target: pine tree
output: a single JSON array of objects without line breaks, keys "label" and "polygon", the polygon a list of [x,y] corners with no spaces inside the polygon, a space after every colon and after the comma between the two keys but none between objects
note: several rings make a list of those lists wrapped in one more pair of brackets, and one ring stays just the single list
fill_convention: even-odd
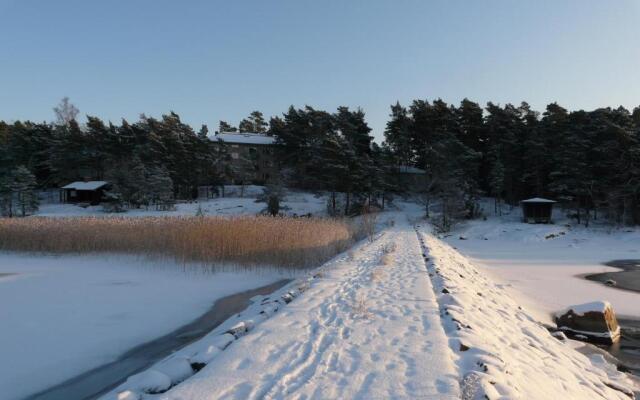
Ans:
[{"label": "pine tree", "polygon": [[237,128],[234,127],[226,122],[221,120],[220,122],[219,120],[219,126],[218,131],[219,133],[232,132],[237,132]]},{"label": "pine tree", "polygon": [[168,172],[164,167],[154,166],[149,168],[145,171],[146,177],[144,189],[145,193],[145,197],[149,199],[149,203],[155,205],[156,209],[163,210],[170,209],[173,205],[173,183]]},{"label": "pine tree", "polygon": [[[36,180],[33,174],[24,166],[18,166],[10,175],[9,187],[13,198],[15,201],[16,210],[20,213],[20,216],[24,217],[37,211],[39,203],[36,191]],[[9,214],[13,214],[11,210]]]},{"label": "pine tree", "polygon": [[402,107],[398,101],[396,104],[391,106],[390,121],[387,122],[386,128],[384,133],[385,141],[396,157],[396,164],[403,165],[413,165],[414,157],[414,152],[411,145],[411,140],[409,127],[410,123],[406,108]]},{"label": "pine tree", "polygon": [[265,120],[263,114],[259,111],[253,111],[248,118],[242,120],[239,125],[239,131],[241,132],[262,133],[266,133],[268,125]]},{"label": "pine tree", "polygon": [[203,124],[198,132],[198,138],[202,140],[204,140],[208,138],[208,132],[209,132],[208,128],[206,124]]},{"label": "pine tree", "polygon": [[12,190],[13,178],[9,172],[5,170],[0,172],[0,215],[8,217],[14,217],[14,195]]}]

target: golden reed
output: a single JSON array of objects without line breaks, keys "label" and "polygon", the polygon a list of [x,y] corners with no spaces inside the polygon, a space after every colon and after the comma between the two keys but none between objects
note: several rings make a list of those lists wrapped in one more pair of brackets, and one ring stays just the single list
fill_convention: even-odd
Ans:
[{"label": "golden reed", "polygon": [[138,218],[116,217],[105,218],[87,217],[53,218],[40,217],[0,219],[0,250],[57,253],[98,253],[102,252],[171,257],[180,262],[197,262],[212,266],[223,263],[230,263],[248,266],[264,265],[288,268],[303,268],[318,265],[347,248],[359,234],[347,221],[324,219],[257,217],[251,216],[233,217],[148,217]]}]

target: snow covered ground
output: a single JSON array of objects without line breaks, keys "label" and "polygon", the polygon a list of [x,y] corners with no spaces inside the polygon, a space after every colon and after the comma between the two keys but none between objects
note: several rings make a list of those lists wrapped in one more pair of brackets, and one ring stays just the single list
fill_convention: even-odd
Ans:
[{"label": "snow covered ground", "polygon": [[443,242],[434,237],[428,228],[420,232],[429,260],[429,271],[439,292],[438,298],[444,316],[445,326],[452,349],[456,351],[456,359],[460,374],[463,399],[591,399],[630,399],[639,388],[628,376],[619,372],[600,355],[585,356],[575,350],[572,341],[556,339],[526,310],[521,307],[504,289],[485,276],[465,257]]},{"label": "snow covered ground", "polygon": [[[85,208],[72,204],[42,204],[37,214],[39,216],[57,217],[80,216],[98,216],[105,217],[114,216],[123,217],[166,216],[193,216],[201,210],[204,215],[255,215],[265,211],[266,203],[256,203],[256,197],[261,191],[262,187],[254,186],[249,186],[245,188],[244,197],[240,197],[240,190],[236,187],[229,188],[226,195],[230,197],[222,197],[211,199],[202,199],[193,202],[176,204],[176,211],[160,211],[141,209],[128,210],[124,213],[109,214],[104,212],[101,206],[90,206]],[[310,213],[316,216],[326,216],[326,197],[318,196],[305,192],[289,191],[283,203],[281,212],[287,215],[304,215]]]},{"label": "snow covered ground", "polygon": [[120,354],[134,346],[165,334],[203,314],[218,298],[275,282],[283,277],[275,272],[227,273],[207,273],[184,270],[172,263],[152,262],[124,256],[50,256],[0,253],[0,399],[15,400],[44,389],[102,364],[115,360]]},{"label": "snow covered ground", "polygon": [[[396,222],[370,243],[363,243],[312,272],[309,278],[297,280],[273,296],[258,299],[252,308],[228,321],[202,340],[191,345],[130,380],[103,398],[180,400],[225,399],[486,399],[629,399],[634,383],[599,356],[587,357],[575,351],[571,342],[556,339],[503,289],[476,269],[469,260],[430,234],[430,226],[415,230],[407,220],[417,221],[418,209],[406,206],[409,219],[401,212],[386,214]],[[199,363],[204,367],[196,372],[188,367]]]},{"label": "snow covered ground", "polygon": [[568,225],[569,221],[564,219],[560,209],[555,214],[556,223],[551,225],[533,225],[520,222],[520,210],[515,208],[511,214],[500,217],[489,215],[486,221],[476,220],[462,224],[445,240],[466,255],[497,281],[512,289],[511,294],[517,296],[544,322],[551,322],[551,314],[572,305],[598,300],[610,301],[618,315],[640,318],[640,294],[617,289],[584,279],[579,275],[620,270],[602,265],[601,263],[617,259],[640,259],[640,229],[615,229],[601,224],[587,228],[573,224]]}]

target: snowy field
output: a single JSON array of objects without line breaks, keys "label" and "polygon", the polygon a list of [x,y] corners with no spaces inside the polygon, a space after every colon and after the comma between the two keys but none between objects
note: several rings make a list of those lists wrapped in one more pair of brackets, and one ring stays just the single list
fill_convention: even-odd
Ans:
[{"label": "snowy field", "polygon": [[517,296],[545,322],[551,322],[551,314],[572,305],[598,300],[609,300],[618,315],[640,318],[640,294],[617,289],[584,279],[580,275],[619,270],[601,264],[616,259],[640,259],[640,230],[631,228],[616,229],[601,225],[584,228],[564,219],[560,209],[554,215],[556,223],[551,225],[533,225],[520,222],[520,210],[516,208],[511,214],[501,217],[489,216],[486,221],[478,220],[467,222],[458,227],[446,241],[466,255],[497,281],[513,289],[512,294]]},{"label": "snowy field", "polygon": [[198,317],[210,308],[216,299],[232,294],[272,283],[283,277],[274,272],[230,273],[207,273],[183,270],[176,264],[146,261],[132,257],[112,256],[47,256],[0,253],[0,398],[7,400],[19,399],[115,359],[122,353],[134,346],[163,335]]},{"label": "snowy field", "polygon": [[[245,190],[244,197],[240,197],[240,192],[237,187],[229,188],[226,194],[228,197],[222,197],[211,199],[201,199],[193,202],[176,204],[176,211],[156,211],[152,208],[148,209],[134,209],[121,213],[105,213],[101,206],[90,206],[85,208],[72,204],[42,204],[37,214],[39,216],[57,217],[80,216],[98,216],[102,217],[117,216],[137,217],[152,216],[193,216],[200,211],[205,215],[254,215],[264,212],[266,208],[266,203],[256,203],[256,198],[263,188],[259,186],[248,186]],[[282,204],[282,213],[288,215],[304,215],[310,213],[316,216],[326,216],[326,198],[322,196],[317,196],[310,193],[292,191],[287,193],[286,197]]]}]

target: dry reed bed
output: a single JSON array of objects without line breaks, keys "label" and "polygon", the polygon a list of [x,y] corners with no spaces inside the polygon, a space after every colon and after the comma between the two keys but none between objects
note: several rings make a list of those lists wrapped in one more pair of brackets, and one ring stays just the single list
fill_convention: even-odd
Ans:
[{"label": "dry reed bed", "polygon": [[228,263],[250,266],[266,265],[289,268],[303,268],[317,265],[346,249],[359,235],[358,230],[345,221],[324,219],[302,219],[242,216],[238,217],[157,217],[135,218],[118,217],[108,218],[77,217],[71,218],[50,218],[40,217],[21,219],[0,219],[0,250],[29,251],[53,253],[85,253],[106,252],[171,257],[180,262],[196,262],[211,266]]}]

